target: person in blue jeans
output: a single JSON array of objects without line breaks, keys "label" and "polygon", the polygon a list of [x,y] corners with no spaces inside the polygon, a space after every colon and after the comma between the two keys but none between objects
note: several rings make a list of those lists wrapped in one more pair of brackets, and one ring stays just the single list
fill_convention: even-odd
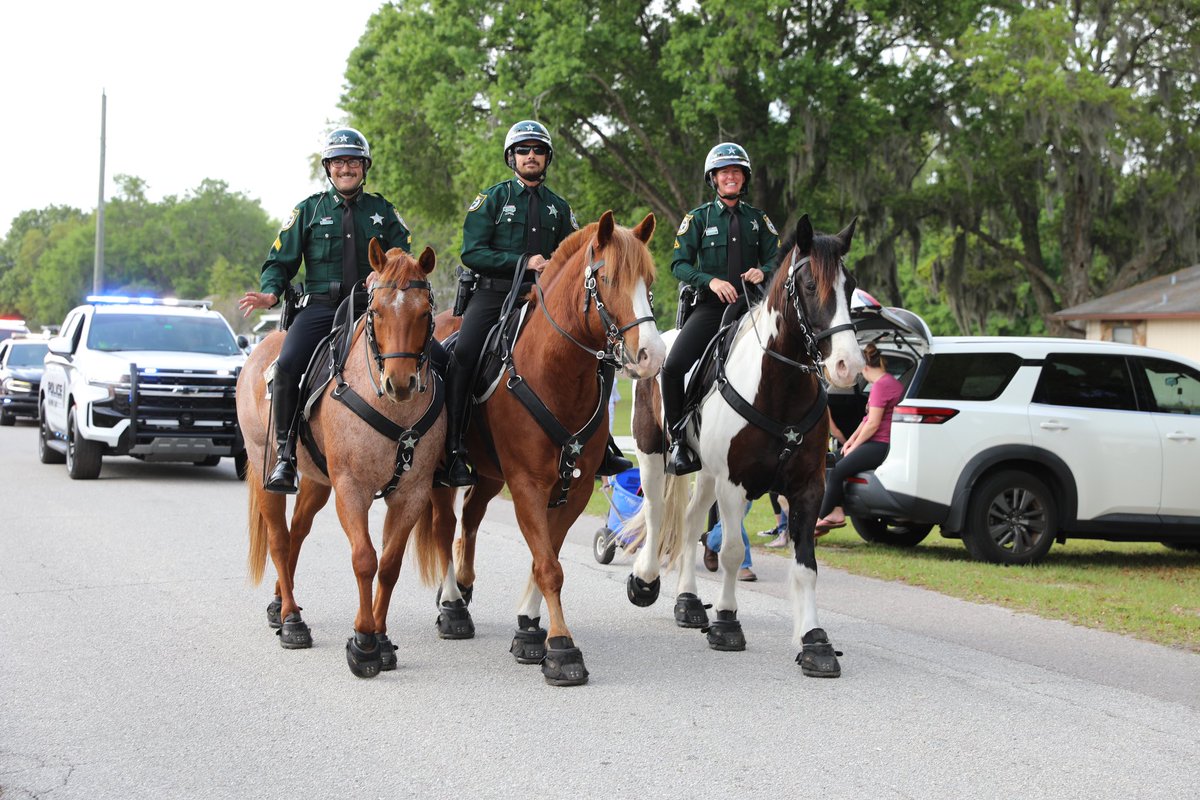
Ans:
[{"label": "person in blue jeans", "polygon": [[[705,548],[704,561],[706,568],[710,571],[716,572],[718,565],[716,555],[720,550],[723,539],[723,531],[716,504],[714,504],[709,514],[710,529],[704,537]],[[739,581],[751,582],[758,580],[756,575],[751,568],[752,564],[751,549],[748,536],[743,522],[741,533],[743,541],[745,554],[737,577]],[[747,503],[746,512],[748,512],[751,504]]]}]

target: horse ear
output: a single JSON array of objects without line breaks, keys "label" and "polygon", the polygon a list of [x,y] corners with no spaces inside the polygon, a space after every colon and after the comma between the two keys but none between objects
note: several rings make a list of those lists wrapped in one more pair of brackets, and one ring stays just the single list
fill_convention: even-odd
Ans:
[{"label": "horse ear", "polygon": [[651,212],[633,229],[632,234],[639,240],[644,243],[648,243],[652,236],[655,229],[655,218],[653,213]]},{"label": "horse ear", "polygon": [[368,248],[369,263],[375,272],[382,272],[386,262],[386,257],[381,246],[376,238],[372,237]]},{"label": "horse ear", "polygon": [[607,245],[612,236],[615,223],[613,217],[612,211],[608,209],[601,217],[598,224],[597,239],[598,248],[603,249]]},{"label": "horse ear", "polygon": [[[426,246],[419,256],[417,260],[418,265],[425,274],[430,274],[436,265],[436,255],[434,250],[430,247]],[[373,243],[376,240],[372,239]]]},{"label": "horse ear", "polygon": [[806,255],[811,253],[814,236],[814,232],[810,218],[807,214],[803,214],[797,223],[796,230],[795,244],[799,251]]},{"label": "horse ear", "polygon": [[849,252],[857,221],[857,215],[848,226],[844,230],[837,234],[836,238],[841,242],[841,255],[844,256]]}]

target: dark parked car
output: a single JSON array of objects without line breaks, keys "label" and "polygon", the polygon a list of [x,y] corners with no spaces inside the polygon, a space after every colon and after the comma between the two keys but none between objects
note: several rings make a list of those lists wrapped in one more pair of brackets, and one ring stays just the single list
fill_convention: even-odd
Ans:
[{"label": "dark parked car", "polygon": [[43,360],[47,350],[47,341],[42,338],[13,337],[0,341],[0,425],[11,426],[17,417],[37,418],[37,400],[43,369]]}]

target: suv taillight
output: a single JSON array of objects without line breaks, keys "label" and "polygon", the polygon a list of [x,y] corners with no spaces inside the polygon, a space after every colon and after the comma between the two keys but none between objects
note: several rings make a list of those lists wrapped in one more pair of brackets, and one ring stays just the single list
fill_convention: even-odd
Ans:
[{"label": "suv taillight", "polygon": [[906,406],[897,406],[893,412],[892,422],[902,422],[922,424],[941,424],[951,419],[959,413],[959,409]]}]

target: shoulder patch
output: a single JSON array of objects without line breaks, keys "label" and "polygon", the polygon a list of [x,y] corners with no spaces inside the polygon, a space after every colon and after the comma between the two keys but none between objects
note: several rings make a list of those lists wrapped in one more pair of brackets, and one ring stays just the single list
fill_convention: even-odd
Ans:
[{"label": "shoulder patch", "polygon": [[286,231],[292,227],[298,218],[299,214],[299,208],[293,208],[289,217],[281,229],[281,232]]},{"label": "shoulder patch", "polygon": [[579,230],[580,226],[576,219],[573,210],[568,205],[569,211],[569,218],[571,226],[575,230]]},{"label": "shoulder patch", "polygon": [[393,212],[397,221],[402,226],[407,230],[407,226],[405,222],[401,216],[398,211],[393,208]]},{"label": "shoulder patch", "polygon": [[689,229],[693,214],[687,213],[683,219],[677,231],[677,236],[685,234]]},{"label": "shoulder patch", "polygon": [[769,216],[764,213],[763,216],[764,223],[771,234],[778,236],[778,232],[773,224],[769,218]]},{"label": "shoulder patch", "polygon": [[481,207],[487,196],[485,193],[479,193],[468,208],[468,213],[475,211]]}]

